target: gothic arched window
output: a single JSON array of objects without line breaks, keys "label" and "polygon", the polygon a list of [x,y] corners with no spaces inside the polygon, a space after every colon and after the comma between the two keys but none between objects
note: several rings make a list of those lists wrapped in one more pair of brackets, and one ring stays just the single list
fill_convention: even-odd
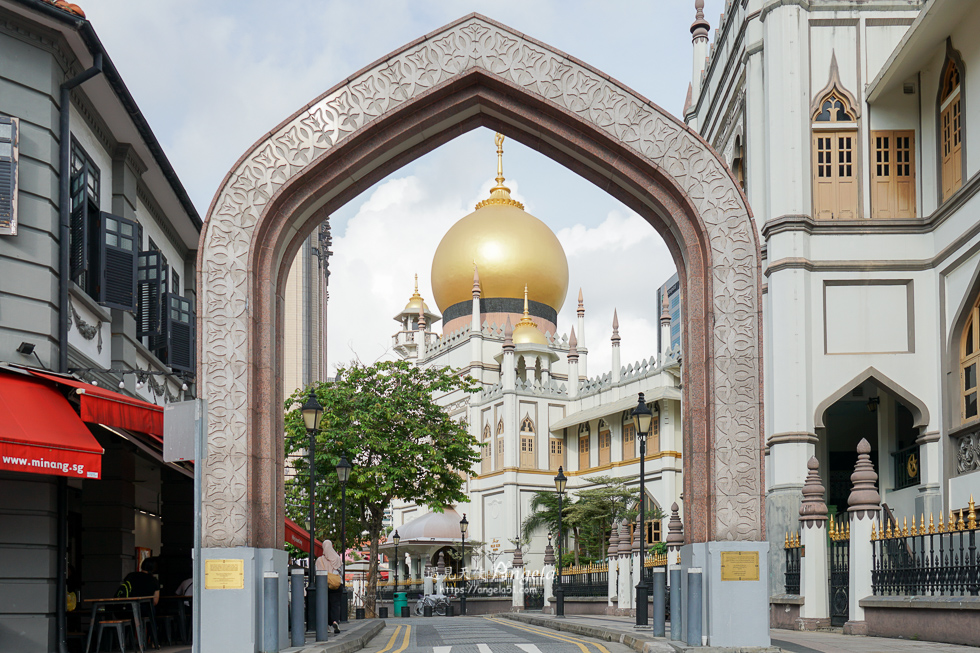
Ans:
[{"label": "gothic arched window", "polygon": [[963,422],[978,418],[978,397],[977,374],[980,363],[980,298],[973,304],[962,333],[960,348],[960,414]]},{"label": "gothic arched window", "polygon": [[835,85],[821,100],[812,117],[812,140],[813,208],[814,217],[820,219],[854,219],[858,217],[857,119],[856,113],[845,95]]},{"label": "gothic arched window", "polygon": [[941,80],[939,101],[940,125],[941,183],[943,201],[947,200],[962,186],[963,178],[962,123],[963,107],[961,88],[961,71],[955,60],[948,55]]}]

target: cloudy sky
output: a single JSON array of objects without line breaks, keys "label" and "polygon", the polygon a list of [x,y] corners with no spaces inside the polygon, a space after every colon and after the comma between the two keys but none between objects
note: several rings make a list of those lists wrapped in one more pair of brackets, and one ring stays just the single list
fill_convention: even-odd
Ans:
[{"label": "cloudy sky", "polygon": [[[693,0],[598,1],[542,0],[451,1],[255,0],[154,0],[89,0],[83,7],[203,217],[220,182],[236,160],[260,137],[306,103],[362,67],[413,40],[474,10],[575,56],[626,84],[676,115],[680,113],[691,74],[690,25],[694,17]],[[365,362],[392,355],[388,348],[397,324],[391,319],[411,296],[413,274],[418,273],[421,293],[432,304],[429,276],[432,256],[443,234],[489,192],[496,169],[492,132],[481,128],[464,135],[383,179],[332,217],[334,241],[330,292],[329,357],[332,367],[356,356]],[[556,163],[513,140],[505,142],[505,175],[515,197],[556,232],[568,257],[571,287],[558,321],[562,333],[574,324],[577,289],[582,286],[586,302],[590,376],[608,369],[612,308],[619,309],[624,364],[654,353],[658,312],[654,292],[675,270],[665,245],[646,223],[620,203]],[[724,0],[707,0],[705,14],[714,29]]]}]

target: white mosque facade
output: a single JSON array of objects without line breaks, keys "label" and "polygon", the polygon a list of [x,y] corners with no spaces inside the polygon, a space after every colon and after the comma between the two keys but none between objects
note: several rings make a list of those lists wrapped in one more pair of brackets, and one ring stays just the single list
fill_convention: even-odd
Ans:
[{"label": "white mosque facade", "polygon": [[[470,522],[467,538],[511,552],[536,492],[555,492],[554,477],[562,466],[570,495],[591,485],[590,478],[604,476],[622,479],[632,486],[639,485],[639,449],[631,416],[641,392],[656,416],[646,442],[645,485],[648,503],[668,512],[672,502],[680,503],[682,462],[680,347],[670,348],[670,314],[664,310],[659,317],[664,351],[656,351],[656,342],[645,361],[621,362],[617,315],[609,315],[610,331],[591,341],[585,334],[585,300],[579,290],[576,325],[560,325],[557,318],[568,292],[568,264],[555,233],[511,197],[502,173],[502,136],[498,136],[498,176],[489,198],[477,204],[476,210],[458,221],[443,237],[432,262],[432,285],[439,314],[433,312],[416,290],[403,310],[394,317],[400,326],[393,336],[393,351],[420,366],[450,366],[475,379],[482,388],[474,394],[459,392],[436,398],[452,417],[465,422],[481,444],[481,458],[465,485],[470,501],[454,507]],[[460,539],[450,524],[430,548],[414,546],[410,573],[415,578],[426,565],[436,565],[436,553],[450,538]],[[400,528],[426,515],[426,507],[397,501],[393,506],[393,527]],[[525,546],[524,562],[532,568],[541,568],[548,535],[542,530]],[[588,370],[588,345],[611,347],[611,370]],[[660,541],[666,521],[647,520],[647,541]],[[490,566],[484,557],[468,557],[470,567]],[[441,320],[442,334],[433,328]]]}]

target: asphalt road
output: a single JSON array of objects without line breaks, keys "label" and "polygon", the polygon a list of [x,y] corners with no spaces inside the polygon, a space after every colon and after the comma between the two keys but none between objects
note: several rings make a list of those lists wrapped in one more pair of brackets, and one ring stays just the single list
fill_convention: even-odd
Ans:
[{"label": "asphalt road", "polygon": [[375,637],[361,653],[635,653],[628,647],[621,644],[601,641],[506,620],[486,617],[433,617],[429,618],[389,619],[385,629]]}]

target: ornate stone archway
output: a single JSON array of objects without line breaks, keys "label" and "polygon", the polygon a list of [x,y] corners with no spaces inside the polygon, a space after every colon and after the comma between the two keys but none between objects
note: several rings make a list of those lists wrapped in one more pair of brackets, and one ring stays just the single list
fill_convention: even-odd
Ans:
[{"label": "ornate stone archway", "polygon": [[257,142],[229,172],[210,207],[199,251],[199,384],[209,404],[208,453],[204,469],[203,546],[279,549],[282,541],[281,348],[282,293],[290,261],[304,238],[326,216],[385,175],[469,129],[485,125],[517,139],[580,173],[638,211],[662,234],[675,259],[684,289],[684,486],[686,531],[689,541],[764,539],[763,507],[759,249],[756,228],[739,187],[719,158],[697,134],[637,93],[571,57],[479,15],[470,15],[372,64],[304,107]]}]

